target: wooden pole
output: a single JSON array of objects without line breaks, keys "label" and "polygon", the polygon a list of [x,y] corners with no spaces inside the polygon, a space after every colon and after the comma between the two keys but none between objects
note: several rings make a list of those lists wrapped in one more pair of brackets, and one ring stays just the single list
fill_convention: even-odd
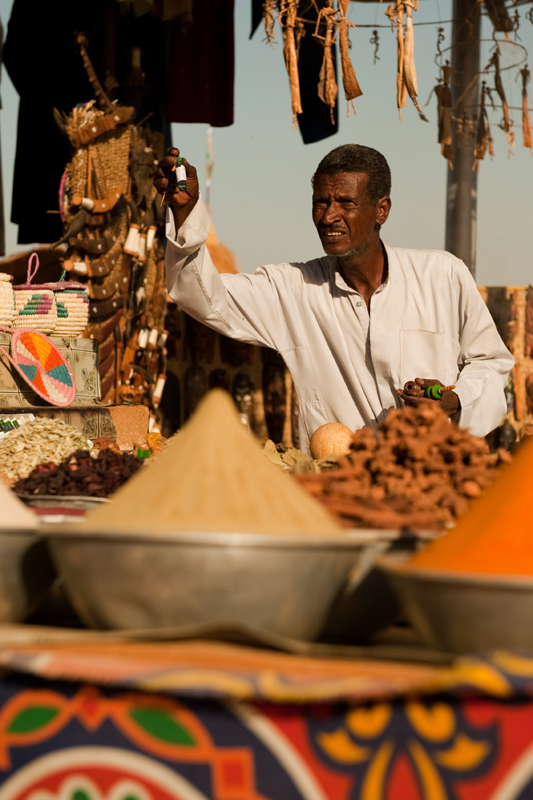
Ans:
[{"label": "wooden pole", "polygon": [[453,117],[453,169],[448,168],[445,248],[465,262],[475,277],[476,257],[477,177],[477,170],[473,169],[474,161],[475,128],[474,119],[477,115],[479,92],[480,46],[481,17],[479,0],[453,0],[452,52],[451,65],[453,70],[451,80]]}]

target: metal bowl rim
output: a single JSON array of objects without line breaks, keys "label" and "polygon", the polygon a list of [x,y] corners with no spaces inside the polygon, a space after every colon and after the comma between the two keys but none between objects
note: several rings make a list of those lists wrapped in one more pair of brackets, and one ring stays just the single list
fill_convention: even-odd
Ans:
[{"label": "metal bowl rim", "polygon": [[36,520],[36,528],[19,527],[21,528],[13,527],[0,528],[0,537],[4,535],[12,536],[29,535],[39,539],[40,530],[39,532],[39,522],[37,517]]},{"label": "metal bowl rim", "polygon": [[37,534],[48,539],[96,540],[102,540],[128,543],[159,544],[182,544],[204,546],[232,547],[237,546],[242,547],[276,549],[337,549],[358,550],[380,541],[379,537],[372,539],[369,535],[359,538],[341,533],[337,536],[330,535],[326,536],[314,535],[303,536],[292,535],[236,532],[186,531],[158,531],[154,533],[131,532],[101,529],[97,530],[80,529],[80,524],[57,524],[44,522]]},{"label": "metal bowl rim", "polygon": [[16,493],[16,496],[23,502],[29,499],[34,500],[52,501],[60,503],[67,501],[74,501],[93,502],[97,504],[102,502],[107,503],[111,502],[110,498],[104,498],[87,496],[81,495],[82,496],[74,495],[46,495],[22,493]]},{"label": "metal bowl rim", "polygon": [[386,572],[393,573],[406,580],[413,579],[421,580],[426,582],[464,584],[490,588],[496,587],[522,589],[533,589],[533,576],[499,574],[495,573],[461,572],[440,568],[418,567],[420,566],[406,567],[406,561],[412,558],[412,554],[388,554],[379,556],[374,565]]}]

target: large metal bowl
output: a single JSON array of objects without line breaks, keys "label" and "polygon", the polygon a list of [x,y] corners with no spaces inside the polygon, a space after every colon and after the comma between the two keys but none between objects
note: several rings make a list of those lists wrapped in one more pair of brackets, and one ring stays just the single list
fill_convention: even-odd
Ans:
[{"label": "large metal bowl", "polygon": [[332,604],[350,576],[353,582],[364,575],[384,546],[379,537],[346,536],[315,538],[236,533],[170,533],[158,535],[118,535],[114,533],[88,533],[65,527],[46,532],[52,555],[75,610],[90,627],[110,629],[160,628],[202,624],[249,625],[257,629],[297,639],[312,640],[319,634]]},{"label": "large metal bowl", "polygon": [[533,656],[533,578],[521,577],[507,577],[474,573],[459,573],[443,570],[407,567],[406,558],[387,555],[379,558],[377,565],[383,572],[399,599],[405,614],[424,642],[432,647],[454,653],[483,652],[502,650]]},{"label": "large metal bowl", "polygon": [[16,529],[0,530],[0,623],[8,623],[21,622],[33,612],[57,576],[48,554],[45,544],[33,530]]}]

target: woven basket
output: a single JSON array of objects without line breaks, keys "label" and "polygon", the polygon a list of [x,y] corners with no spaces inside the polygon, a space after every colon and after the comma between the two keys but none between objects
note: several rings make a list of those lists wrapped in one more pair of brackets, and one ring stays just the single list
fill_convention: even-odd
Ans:
[{"label": "woven basket", "polygon": [[12,276],[5,273],[0,273],[0,326],[12,327],[13,321],[16,314],[13,288],[11,284]]},{"label": "woven basket", "polygon": [[[37,254],[33,253],[28,261],[27,280],[25,284],[13,286],[16,314],[13,323],[13,328],[31,328],[46,334],[51,333],[55,330],[57,323],[57,312],[54,293],[48,286],[30,283],[39,268],[39,259]],[[33,259],[37,262],[32,274],[31,267]]]},{"label": "woven basket", "polygon": [[76,339],[86,329],[89,318],[89,299],[84,285],[80,283],[59,281],[59,282],[47,284],[54,292],[57,314],[57,324],[54,330],[54,336],[65,336]]}]

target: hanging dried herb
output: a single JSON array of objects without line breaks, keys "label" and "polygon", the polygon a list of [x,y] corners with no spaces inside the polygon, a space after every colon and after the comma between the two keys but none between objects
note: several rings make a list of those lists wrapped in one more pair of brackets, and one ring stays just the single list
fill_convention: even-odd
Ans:
[{"label": "hanging dried herb", "polygon": [[414,29],[412,17],[413,8],[417,10],[417,3],[414,7],[410,2],[403,4],[406,12],[406,20],[404,42],[403,67],[403,76],[404,84],[411,99],[422,120],[428,122],[418,102],[417,97],[418,93],[416,72],[414,56]]},{"label": "hanging dried herb", "polygon": [[298,0],[282,0],[280,8],[279,20],[282,27],[284,43],[283,49],[286,67],[289,78],[291,90],[291,100],[293,119],[293,127],[297,126],[297,115],[302,113],[298,64],[295,36],[295,31],[298,7]]},{"label": "hanging dried herb", "polygon": [[345,96],[348,104],[348,114],[349,116],[350,104],[356,98],[362,95],[363,93],[357,80],[354,68],[349,53],[349,45],[348,28],[350,24],[346,16],[349,4],[349,0],[338,0],[340,14],[341,14],[338,28],[339,34],[339,43],[342,77]]},{"label": "hanging dried herb", "polygon": [[[334,0],[328,0],[328,5],[320,10],[318,16],[314,35],[319,38],[324,40],[324,54],[321,69],[319,74],[318,93],[319,98],[330,108],[330,113],[331,123],[334,124],[334,111],[338,90],[335,74],[333,55],[333,46],[335,38],[336,18],[336,12],[332,5]],[[325,36],[320,36],[319,31],[321,23],[325,23]]]},{"label": "hanging dried herb", "polygon": [[447,159],[452,167],[451,161],[453,157],[452,138],[452,98],[450,85],[452,70],[447,62],[446,66],[441,67],[441,77],[438,84],[433,88],[437,98],[438,110],[438,141],[441,146],[441,154]]},{"label": "hanging dried herb", "polygon": [[474,169],[480,161],[484,159],[485,155],[488,149],[490,155],[493,155],[493,142],[490,131],[490,127],[486,107],[486,97],[488,93],[488,88],[484,81],[481,88],[480,107],[474,152],[474,156],[475,160]]},{"label": "hanging dried herb", "polygon": [[500,62],[500,54],[499,49],[496,49],[487,66],[494,66],[494,80],[495,88],[501,100],[503,111],[503,121],[501,127],[505,131],[508,142],[511,148],[514,146],[514,133],[512,130],[512,123],[510,118],[508,102],[507,101],[501,77]]},{"label": "hanging dried herb", "polygon": [[528,106],[527,85],[530,79],[530,72],[527,64],[520,72],[522,83],[522,118],[523,140],[523,145],[533,151],[533,138]]}]

